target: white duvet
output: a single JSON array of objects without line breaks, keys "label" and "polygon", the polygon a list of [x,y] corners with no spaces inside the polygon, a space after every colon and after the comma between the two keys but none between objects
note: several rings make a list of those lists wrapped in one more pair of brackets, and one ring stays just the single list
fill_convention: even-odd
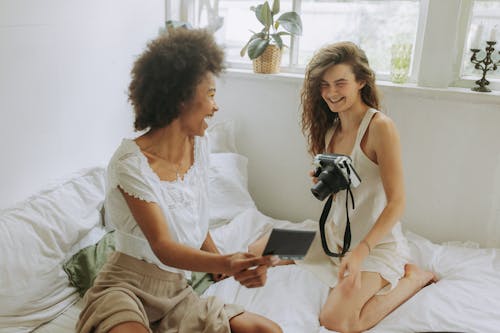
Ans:
[{"label": "white duvet", "polygon": [[[435,272],[439,278],[438,282],[423,289],[368,332],[422,332],[426,331],[491,333],[500,331],[500,249],[486,249],[472,248],[470,243],[447,245],[437,245],[411,232],[405,232],[409,240],[413,261],[421,267]],[[310,273],[295,265],[272,267],[268,272],[268,280],[264,287],[256,289],[248,289],[240,285],[233,279],[227,279],[211,286],[203,295],[216,295],[228,303],[237,303],[243,305],[247,310],[267,316],[280,324],[285,333],[295,333],[332,332],[319,326],[318,315],[328,292],[328,287],[323,284]],[[312,229],[315,222],[308,221],[298,224],[282,221],[274,220],[261,214],[255,209],[249,209],[236,217],[230,224],[212,231],[214,240],[224,252],[231,252],[245,249],[245,245],[273,226],[289,228]]]},{"label": "white duvet", "polygon": [[[471,248],[469,243],[450,245],[437,245],[411,232],[405,232],[409,240],[414,262],[424,268],[434,271],[439,277],[439,281],[423,289],[368,332],[379,333],[404,332],[452,332],[495,333],[500,332],[500,249],[487,249]],[[242,304],[247,310],[267,316],[280,324],[285,333],[325,333],[332,332],[319,326],[318,315],[328,293],[328,287],[322,283],[309,272],[295,265],[272,267],[268,272],[267,284],[263,288],[249,289],[244,287],[231,278],[222,281],[213,285],[205,291],[204,296],[214,295],[229,303]],[[315,221],[307,221],[297,224],[272,219],[260,213],[254,208],[249,208],[234,218],[232,222],[211,231],[213,239],[224,252],[245,251],[246,245],[274,226],[282,228],[313,229]],[[35,331],[51,333],[73,332],[75,323],[81,304],[79,302],[49,324],[41,327]]]}]

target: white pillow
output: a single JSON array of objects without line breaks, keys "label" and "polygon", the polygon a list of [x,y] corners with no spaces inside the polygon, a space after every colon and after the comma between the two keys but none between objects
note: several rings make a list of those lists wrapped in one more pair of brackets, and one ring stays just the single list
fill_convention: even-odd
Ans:
[{"label": "white pillow", "polygon": [[237,153],[236,145],[235,140],[235,122],[232,120],[221,120],[223,121],[218,121],[211,124],[210,125],[207,130],[207,134],[209,138],[210,148],[210,153],[226,153],[228,152]]},{"label": "white pillow", "polygon": [[247,209],[255,207],[253,200],[250,195],[247,188],[247,158],[237,153],[235,141],[235,122],[232,120],[222,120],[211,124],[207,130],[207,135],[209,140],[210,152],[209,187],[209,194],[210,228],[214,228],[228,223],[236,216]]},{"label": "white pillow", "polygon": [[0,266],[3,270],[0,276],[0,329],[15,328],[17,332],[30,331],[37,326],[54,318],[77,299],[76,289],[70,286],[68,278],[62,267],[69,253],[76,251],[75,244],[81,244],[91,230],[102,225],[101,211],[104,197],[104,168],[97,167],[83,170],[75,174],[70,178],[35,195],[25,201],[0,212]]},{"label": "white pillow", "polygon": [[254,202],[249,193],[247,187],[247,158],[241,155],[233,153],[218,153],[214,154],[210,154],[209,182],[209,219],[210,229],[230,222],[235,216],[249,208],[255,207]]},{"label": "white pillow", "polygon": [[277,221],[261,213],[254,207],[247,209],[240,213],[232,219],[231,223],[226,224],[210,231],[211,236],[218,249],[224,254],[228,254],[238,252],[247,252],[249,245],[267,232],[271,230]]}]

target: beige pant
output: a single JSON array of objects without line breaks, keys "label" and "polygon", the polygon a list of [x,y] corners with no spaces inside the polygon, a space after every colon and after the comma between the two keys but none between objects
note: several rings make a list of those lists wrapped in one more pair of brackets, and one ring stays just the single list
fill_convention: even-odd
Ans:
[{"label": "beige pant", "polygon": [[110,257],[98,275],[92,288],[87,291],[84,297],[85,306],[80,315],[76,328],[76,332],[107,332],[118,324],[131,321],[142,323],[146,327],[150,328],[150,332],[173,333],[193,333],[197,332],[210,333],[230,333],[229,319],[243,312],[243,308],[239,305],[225,304],[214,297],[200,298],[188,284],[185,278],[181,274],[165,271],[152,264],[137,259],[119,252],[114,252]]}]

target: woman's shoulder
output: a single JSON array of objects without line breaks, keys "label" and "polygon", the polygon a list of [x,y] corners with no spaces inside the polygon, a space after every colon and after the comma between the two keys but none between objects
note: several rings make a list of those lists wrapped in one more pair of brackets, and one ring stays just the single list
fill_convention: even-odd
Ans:
[{"label": "woman's shoulder", "polygon": [[397,127],[394,121],[387,115],[379,111],[375,113],[369,125],[368,135],[373,139],[369,140],[374,144],[381,143],[393,140],[399,138]]},{"label": "woman's shoulder", "polygon": [[108,168],[114,168],[120,165],[139,169],[144,165],[143,161],[142,154],[139,148],[133,139],[123,139],[120,144],[115,151],[108,165]]},{"label": "woman's shoulder", "polygon": [[394,130],[396,129],[396,125],[394,121],[387,115],[380,111],[376,110],[375,111],[369,126],[371,130],[375,133],[387,131]]}]

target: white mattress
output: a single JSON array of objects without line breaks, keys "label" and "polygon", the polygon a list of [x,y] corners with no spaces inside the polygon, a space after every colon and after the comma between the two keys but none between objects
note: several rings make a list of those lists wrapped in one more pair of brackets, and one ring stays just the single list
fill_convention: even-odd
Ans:
[{"label": "white mattress", "polygon": [[83,306],[83,301],[84,300],[80,299],[60,315],[50,322],[43,325],[34,330],[33,332],[40,333],[66,333],[75,332],[75,325],[78,318],[80,312]]},{"label": "white mattress", "polygon": [[[424,268],[434,271],[439,276],[440,281],[423,289],[368,332],[379,333],[437,331],[449,331],[487,333],[500,332],[500,249],[482,249],[470,247],[470,243],[447,245],[437,245],[411,232],[407,232],[414,262]],[[215,295],[229,303],[237,303],[243,305],[247,310],[267,316],[279,323],[286,333],[324,333],[332,332],[319,326],[318,315],[328,293],[328,287],[315,278],[312,274],[295,265],[271,268],[268,273],[268,280],[264,287],[256,289],[246,289],[231,278],[212,285],[203,295]],[[238,216],[229,224],[212,231],[212,236],[219,247],[226,252],[242,250],[261,233],[273,226],[304,229],[310,229],[315,222],[308,221],[298,224],[270,219],[253,209]],[[37,333],[43,332],[60,333],[73,332],[76,319],[81,308],[81,302],[74,305],[52,322],[37,329]]]},{"label": "white mattress", "polygon": [[[368,332],[386,333],[395,332],[449,331],[482,333],[489,332],[500,332],[500,250],[488,249],[477,249],[436,245],[414,234],[407,233],[411,245],[412,253],[421,266],[435,271],[441,280],[425,288],[401,306]],[[311,274],[294,265],[273,268],[269,270],[267,284],[262,288],[256,290],[243,288],[231,278],[211,286],[204,295],[216,295],[226,302],[242,304],[250,311],[265,315],[278,322],[286,333],[332,332],[319,326],[318,315],[329,289]]]}]

